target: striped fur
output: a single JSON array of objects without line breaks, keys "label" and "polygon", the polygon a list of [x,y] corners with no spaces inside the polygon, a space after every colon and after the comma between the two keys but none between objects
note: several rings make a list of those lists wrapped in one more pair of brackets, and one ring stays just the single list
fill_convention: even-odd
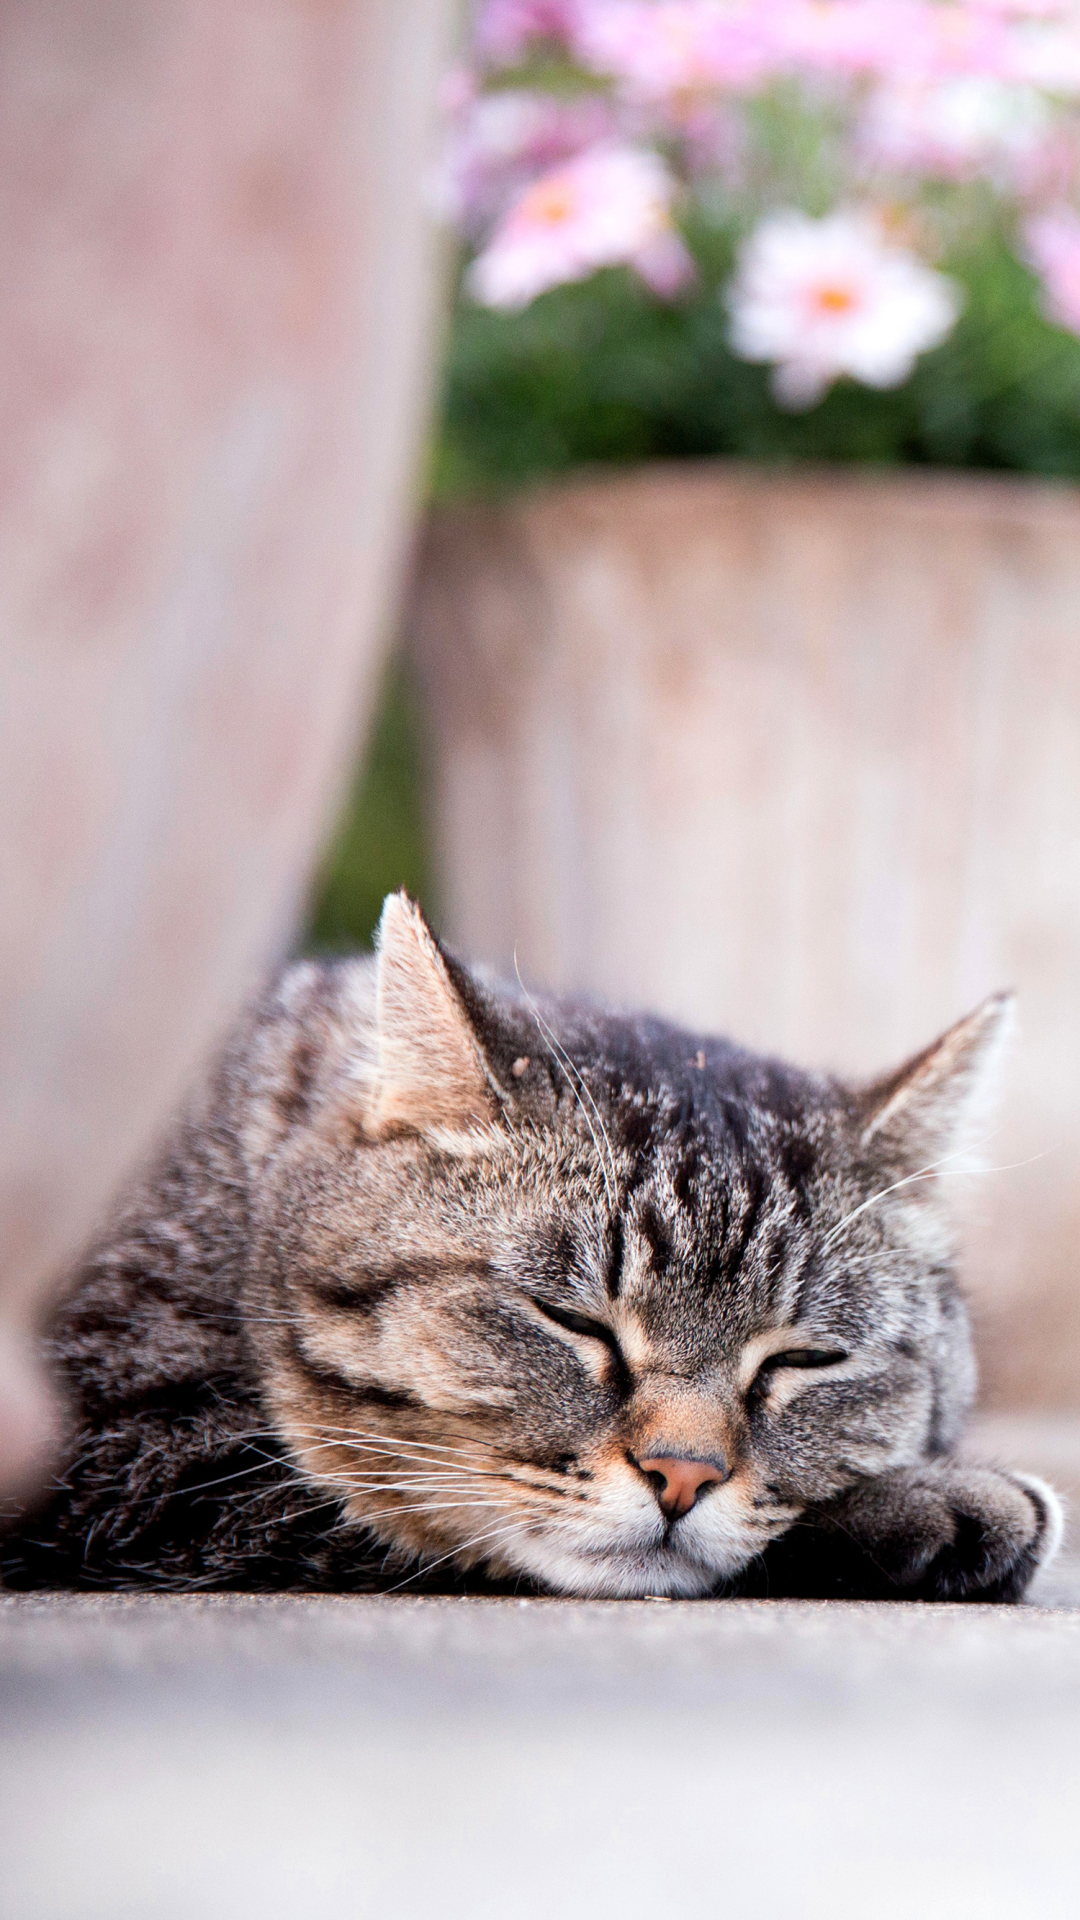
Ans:
[{"label": "striped fur", "polygon": [[[1006,1000],[992,1001],[895,1075],[860,1090],[652,1020],[527,995],[471,976],[438,946],[418,911],[398,895],[386,903],[379,959],[294,966],[241,1026],[210,1079],[84,1262],[49,1338],[73,1408],[70,1458],[45,1507],[17,1519],[2,1548],[8,1585],[433,1589],[497,1583],[599,1595],[771,1592],[1017,1597],[1057,1536],[1057,1504],[1045,1488],[951,1458],[974,1385],[967,1321],[955,1279],[938,1165],[961,1150],[1009,1014]],[[715,1463],[713,1477],[689,1512],[670,1520],[641,1461],[671,1455]]]}]

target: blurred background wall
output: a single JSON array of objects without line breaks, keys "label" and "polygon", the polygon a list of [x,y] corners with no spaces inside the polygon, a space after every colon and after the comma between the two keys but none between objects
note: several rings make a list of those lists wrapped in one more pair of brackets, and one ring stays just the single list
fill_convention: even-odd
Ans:
[{"label": "blurred background wall", "polygon": [[342,790],[379,674],[391,593],[401,563],[429,384],[437,257],[425,186],[449,8],[439,0],[160,0],[13,0],[0,11],[0,224],[6,265],[0,295],[0,893],[0,1480],[17,1473],[40,1425],[41,1397],[26,1358],[39,1303],[251,984],[294,938],[312,861]]}]

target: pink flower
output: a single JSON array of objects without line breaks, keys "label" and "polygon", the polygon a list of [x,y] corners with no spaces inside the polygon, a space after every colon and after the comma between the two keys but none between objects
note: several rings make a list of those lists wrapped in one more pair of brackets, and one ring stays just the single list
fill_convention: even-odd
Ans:
[{"label": "pink flower", "polygon": [[773,0],[767,10],[774,60],[779,67],[812,68],[842,75],[875,74],[898,83],[908,80],[930,81],[954,74],[1009,74],[1012,26],[1005,16],[1010,9],[974,0]]},{"label": "pink flower", "polygon": [[575,52],[584,65],[618,80],[633,99],[664,101],[709,90],[746,91],[758,85],[768,71],[767,7],[745,0],[627,0],[596,0],[582,12],[574,39]]},{"label": "pink flower", "polygon": [[925,0],[773,0],[767,10],[772,57],[777,67],[806,67],[843,74],[887,72],[904,63],[922,31]]},{"label": "pink flower", "polygon": [[468,290],[481,304],[504,309],[522,308],[547,288],[586,277],[601,266],[629,264],[667,297],[693,275],[692,261],[670,220],[674,184],[657,154],[612,144],[591,150],[533,182],[505,213],[484,251],[474,260],[467,277]]},{"label": "pink flower", "polygon": [[816,221],[797,211],[783,211],[765,218],[744,246],[729,297],[731,345],[747,360],[774,362],[773,389],[779,404],[794,410],[814,405],[838,376],[846,374],[868,386],[886,388],[901,384],[909,375],[916,357],[945,338],[958,316],[961,304],[955,284],[905,251],[886,242],[874,220],[860,213],[838,213]]},{"label": "pink flower", "polygon": [[473,34],[473,43],[477,55],[484,64],[497,67],[512,67],[527,57],[533,42],[545,39],[567,42],[573,35],[581,8],[581,0],[485,0],[479,11]]},{"label": "pink flower", "polygon": [[1042,278],[1044,310],[1052,322],[1080,335],[1080,215],[1072,208],[1064,206],[1029,219],[1024,230],[1025,252],[1030,263]]},{"label": "pink flower", "polygon": [[1008,9],[976,0],[583,0],[571,44],[583,63],[620,81],[632,98],[656,99],[709,90],[752,91],[778,73],[809,70],[847,76],[865,74],[930,79],[952,74],[1010,75],[1015,65],[1014,40],[1018,30],[1032,31],[1026,10],[1017,28]]},{"label": "pink flower", "polygon": [[927,77],[955,74],[1007,76],[1009,72],[1011,44],[1008,24],[996,9],[958,0],[925,0],[921,10],[921,30],[918,40],[912,47],[912,67],[918,61]]},{"label": "pink flower", "polygon": [[566,98],[528,89],[507,88],[466,99],[448,140],[434,183],[437,210],[466,233],[474,233],[490,224],[538,175],[612,136],[612,121],[608,103],[596,94]]}]

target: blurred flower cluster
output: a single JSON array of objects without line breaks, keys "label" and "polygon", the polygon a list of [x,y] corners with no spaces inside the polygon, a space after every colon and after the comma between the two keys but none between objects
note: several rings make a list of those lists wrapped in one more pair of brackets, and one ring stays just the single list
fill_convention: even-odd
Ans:
[{"label": "blurred flower cluster", "polygon": [[[1080,0],[488,0],[477,9],[469,52],[445,83],[449,136],[437,191],[467,250],[461,305],[489,310],[511,331],[483,336],[504,365],[517,338],[522,369],[551,329],[525,320],[578,286],[593,288],[564,309],[587,352],[612,319],[625,347],[631,285],[637,287],[640,339],[662,337],[648,306],[668,310],[667,351],[700,381],[705,338],[717,378],[729,377],[732,360],[760,368],[772,410],[791,415],[820,407],[840,381],[881,393],[906,386],[923,355],[937,360],[970,313],[968,371],[987,384],[969,349],[981,327],[998,394],[1009,385],[1001,328],[1012,329],[1016,377],[1026,378],[1053,331],[1080,336]],[[1060,451],[1037,460],[983,457],[983,462],[1073,470]],[[739,429],[715,429],[703,446],[740,445]],[[931,451],[900,447],[900,457],[938,457]],[[703,319],[707,306],[720,316],[721,335]]]}]

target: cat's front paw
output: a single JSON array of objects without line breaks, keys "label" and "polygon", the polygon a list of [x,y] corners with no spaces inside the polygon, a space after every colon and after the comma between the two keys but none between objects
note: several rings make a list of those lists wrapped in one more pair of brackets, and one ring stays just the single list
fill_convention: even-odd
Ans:
[{"label": "cat's front paw", "polygon": [[775,1597],[1005,1601],[1020,1600],[1037,1569],[1050,1561],[1063,1532],[1060,1504],[1051,1489],[1037,1479],[948,1460],[896,1470],[862,1482],[827,1504],[811,1508],[748,1569],[740,1585],[744,1593]]},{"label": "cat's front paw", "polygon": [[947,1461],[892,1472],[861,1484],[815,1514],[812,1524],[821,1530],[820,1548],[829,1558],[827,1542],[831,1537],[837,1578],[853,1597],[998,1602],[1020,1599],[1037,1569],[1051,1558],[1061,1539],[1062,1515],[1057,1496],[1042,1482],[1031,1477]]}]

